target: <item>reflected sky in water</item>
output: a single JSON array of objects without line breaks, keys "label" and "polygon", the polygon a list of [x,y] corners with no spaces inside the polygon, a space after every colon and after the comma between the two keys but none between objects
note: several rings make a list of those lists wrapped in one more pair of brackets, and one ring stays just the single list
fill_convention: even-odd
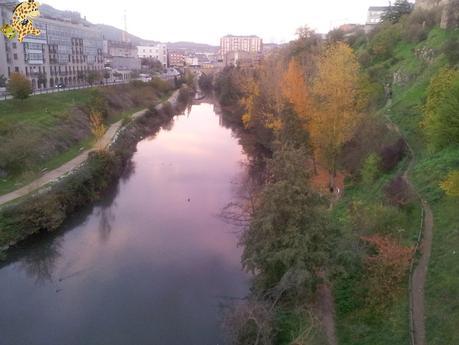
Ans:
[{"label": "reflected sky in water", "polygon": [[118,185],[101,203],[72,223],[67,229],[57,236],[51,236],[14,253],[15,259],[0,269],[0,344],[11,345],[136,344],[193,345],[222,344],[219,326],[219,303],[222,297],[244,297],[248,287],[248,276],[241,271],[240,258],[241,252],[232,228],[217,216],[222,208],[233,199],[232,181],[241,174],[243,155],[242,150],[230,130],[221,126],[211,104],[194,105],[189,114],[176,117],[171,129],[161,131],[153,138],[146,138],[138,144],[137,151],[132,160],[132,173],[120,181]]}]

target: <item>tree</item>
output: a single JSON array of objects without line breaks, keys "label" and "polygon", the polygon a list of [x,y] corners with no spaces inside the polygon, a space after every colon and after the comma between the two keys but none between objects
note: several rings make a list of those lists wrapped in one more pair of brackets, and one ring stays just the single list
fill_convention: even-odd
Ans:
[{"label": "tree", "polygon": [[[99,142],[101,138],[102,138],[106,131],[106,128],[103,122],[103,118],[101,113],[97,111],[91,111],[89,115],[90,128],[97,141],[98,142]],[[98,147],[99,150],[102,147]]]},{"label": "tree", "polygon": [[30,81],[23,75],[19,73],[16,72],[11,74],[8,84],[7,88],[9,93],[13,95],[14,98],[19,99],[26,99],[32,92],[32,86]]},{"label": "tree", "polygon": [[455,171],[450,172],[446,179],[442,182],[441,182],[440,186],[441,188],[447,195],[455,197],[459,197],[459,170]]},{"label": "tree", "polygon": [[389,7],[389,8],[386,12],[382,17],[382,22],[394,24],[399,22],[402,17],[411,13],[413,9],[413,7],[411,3],[407,0],[397,0],[394,4],[394,5]]},{"label": "tree", "polygon": [[86,81],[91,85],[93,85],[96,81],[100,79],[101,76],[100,75],[99,71],[93,70],[91,70],[87,72],[86,77]]},{"label": "tree", "polygon": [[368,102],[366,93],[362,89],[362,78],[357,60],[351,48],[344,43],[337,43],[329,46],[319,59],[317,75],[314,81],[312,90],[314,98],[314,110],[311,114],[308,125],[311,138],[315,153],[319,159],[329,172],[329,185],[332,191],[335,187],[335,179],[337,167],[337,159],[344,144],[348,142],[353,136],[354,132],[361,122],[361,114]]},{"label": "tree", "polygon": [[283,76],[282,83],[282,90],[283,94],[288,101],[292,104],[295,111],[298,115],[304,119],[307,119],[310,115],[311,109],[311,105],[310,92],[305,80],[303,70],[298,62],[293,58],[289,63],[287,71]]},{"label": "tree", "polygon": [[243,234],[241,242],[244,246],[242,261],[245,269],[256,273],[256,286],[262,291],[270,290],[278,296],[284,292],[299,293],[308,295],[314,291],[317,284],[322,279],[320,273],[324,267],[330,266],[331,254],[335,237],[322,208],[320,199],[308,186],[308,175],[305,168],[306,152],[301,149],[293,149],[287,146],[282,146],[274,155],[268,166],[268,182],[258,199],[258,202],[249,227]]},{"label": "tree", "polygon": [[428,93],[427,100],[424,112],[423,126],[426,134],[430,149],[434,150],[438,150],[455,143],[459,143],[459,71],[452,69],[443,69],[433,78],[428,89]]},{"label": "tree", "polygon": [[109,77],[110,79],[110,71],[108,70],[104,70],[103,76],[106,81],[107,84]]},{"label": "tree", "polygon": [[0,74],[0,87],[6,87],[7,78],[2,74],[1,76]]},{"label": "tree", "polygon": [[206,93],[212,91],[213,85],[213,76],[212,74],[208,74],[202,73],[199,78],[198,80],[198,84],[201,90]]}]

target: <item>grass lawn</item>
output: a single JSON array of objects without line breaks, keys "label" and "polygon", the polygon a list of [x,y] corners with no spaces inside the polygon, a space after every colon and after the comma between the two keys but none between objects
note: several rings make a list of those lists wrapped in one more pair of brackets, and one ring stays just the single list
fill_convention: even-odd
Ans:
[{"label": "grass lawn", "polygon": [[[7,131],[13,127],[27,126],[30,128],[35,128],[39,131],[52,131],[54,127],[66,116],[66,112],[73,107],[87,104],[97,93],[97,89],[82,89],[49,94],[32,96],[24,100],[17,100],[13,99],[0,102],[0,136],[3,131]],[[67,150],[54,156],[49,160],[20,175],[8,177],[0,180],[0,194],[5,194],[31,182],[42,174],[44,168],[48,171],[56,168],[76,157],[82,150],[90,148],[94,143],[94,137],[90,135],[78,143],[72,146]],[[127,119],[134,113],[143,109],[145,107],[139,106],[112,114],[108,117],[106,125],[109,126],[120,120]],[[160,101],[167,99],[170,95],[170,92],[162,97]]]},{"label": "grass lawn", "polygon": [[95,94],[95,89],[86,89],[67,91],[50,94],[43,94],[30,97],[24,100],[19,100],[13,99],[4,101],[0,101],[0,126],[14,123],[36,125],[42,127],[50,127],[56,123],[65,113],[69,109],[74,106],[85,104]]},{"label": "grass lawn", "polygon": [[82,150],[90,148],[94,143],[94,137],[91,136],[83,141],[77,145],[75,145],[68,150],[54,157],[47,162],[37,167],[35,170],[19,176],[14,176],[4,179],[0,179],[0,194],[5,194],[15,190],[31,182],[40,176],[44,168],[48,171],[52,170],[62,165],[76,157]]}]

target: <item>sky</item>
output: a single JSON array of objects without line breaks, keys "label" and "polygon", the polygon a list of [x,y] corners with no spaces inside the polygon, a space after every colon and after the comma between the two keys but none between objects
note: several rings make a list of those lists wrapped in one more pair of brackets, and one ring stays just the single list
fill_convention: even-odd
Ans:
[{"label": "sky", "polygon": [[343,23],[365,23],[367,12],[369,6],[388,5],[388,0],[285,0],[281,1],[267,0],[233,0],[229,1],[195,0],[183,0],[165,1],[143,0],[128,1],[124,0],[80,0],[76,1],[60,0],[43,0],[43,2],[61,10],[69,10],[78,11],[91,22],[107,24],[120,28],[124,27],[123,14],[126,10],[128,32],[144,39],[166,42],[187,41],[219,45],[219,38],[227,34],[242,35],[258,35],[267,43],[284,43],[293,39],[297,28],[306,25],[321,33],[325,33]]}]

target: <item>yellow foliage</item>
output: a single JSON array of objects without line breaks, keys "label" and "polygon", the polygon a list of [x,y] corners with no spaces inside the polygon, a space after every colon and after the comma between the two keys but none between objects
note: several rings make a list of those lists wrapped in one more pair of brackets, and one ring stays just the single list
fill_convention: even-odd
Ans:
[{"label": "yellow foliage", "polygon": [[292,59],[289,64],[286,73],[284,73],[282,81],[282,91],[285,98],[292,104],[297,115],[303,118],[307,119],[311,110],[311,106],[310,93],[305,80],[303,70],[298,62],[294,59]]},{"label": "yellow foliage", "polygon": [[100,112],[98,111],[91,111],[90,116],[89,114],[89,119],[91,131],[97,140],[101,139],[105,133],[106,132],[106,128],[103,122],[102,116]]},{"label": "yellow foliage", "polygon": [[323,160],[323,164],[327,167],[330,173],[334,175],[336,171],[336,159],[343,145],[351,139],[361,120],[361,114],[368,101],[361,89],[361,78],[360,67],[351,48],[344,43],[337,43],[330,46],[319,58],[317,75],[314,81],[312,89],[314,100],[313,110],[309,119],[309,131],[314,148],[319,157]]},{"label": "yellow foliage", "polygon": [[447,195],[455,197],[459,197],[459,171],[454,171],[449,173],[448,177],[444,181],[440,183],[440,187],[444,190]]}]

